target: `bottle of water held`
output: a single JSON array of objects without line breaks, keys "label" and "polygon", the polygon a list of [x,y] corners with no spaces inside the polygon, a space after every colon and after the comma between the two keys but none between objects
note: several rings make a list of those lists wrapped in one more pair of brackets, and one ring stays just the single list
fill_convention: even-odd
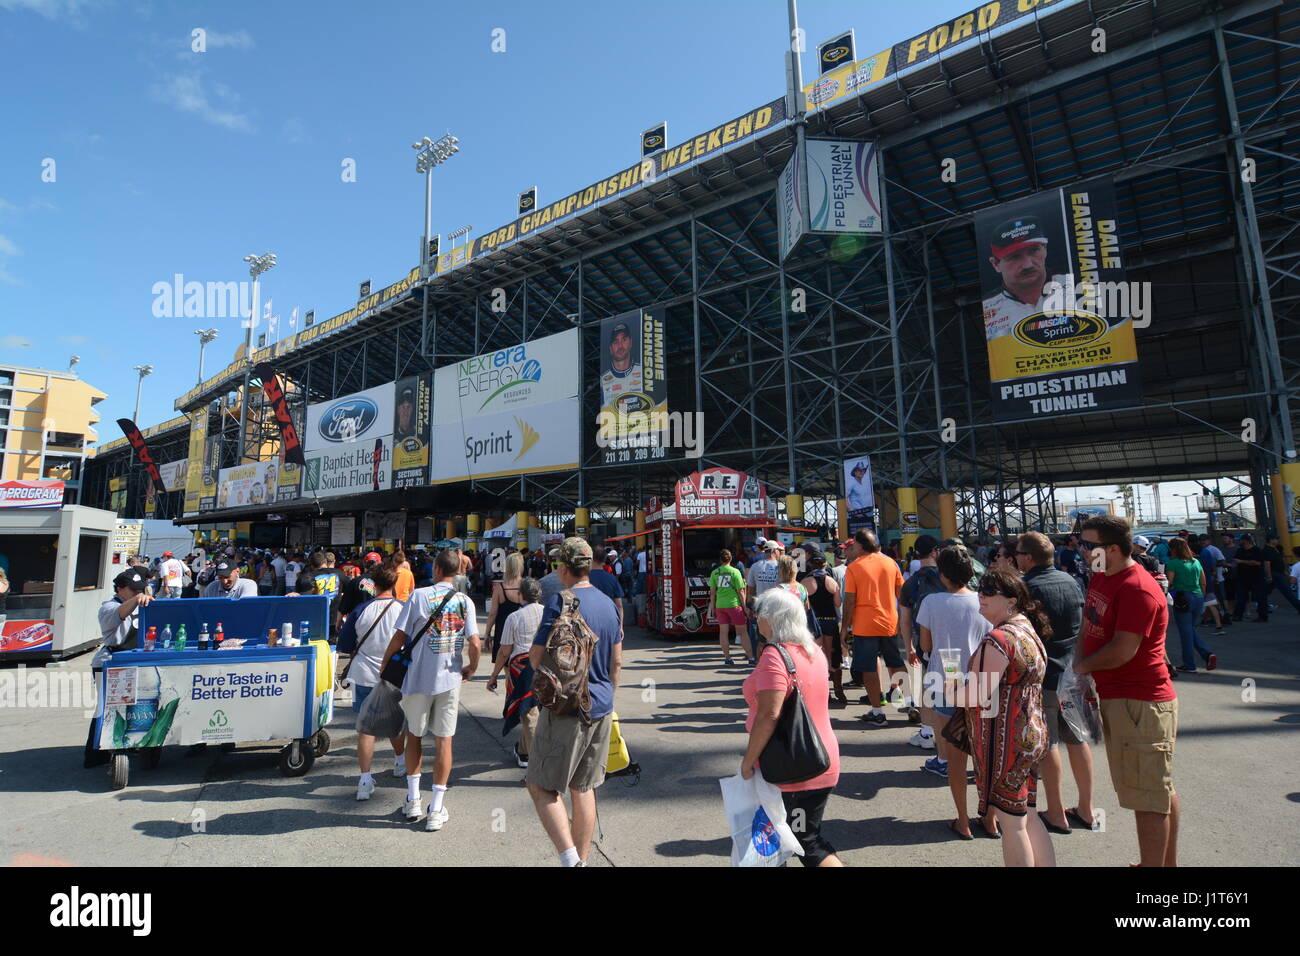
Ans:
[{"label": "bottle of water held", "polygon": [[209,634],[206,622],[202,622],[198,642],[198,651],[209,651]]},{"label": "bottle of water held", "polygon": [[223,627],[221,622],[217,622],[213,638],[213,644],[212,649],[215,651],[220,651],[224,639],[224,634]]},{"label": "bottle of water held", "polygon": [[187,638],[186,625],[183,623],[179,625],[175,645],[175,650],[182,651],[186,650]]},{"label": "bottle of water held", "polygon": [[161,637],[162,650],[169,651],[172,649],[173,637],[170,625],[165,625]]}]

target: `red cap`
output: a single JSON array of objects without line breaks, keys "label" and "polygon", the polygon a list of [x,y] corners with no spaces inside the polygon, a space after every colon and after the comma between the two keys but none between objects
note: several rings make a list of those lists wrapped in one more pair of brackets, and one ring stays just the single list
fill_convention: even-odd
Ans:
[{"label": "red cap", "polygon": [[174,557],[173,551],[165,551],[161,554],[163,558],[169,558]]},{"label": "red cap", "polygon": [[366,563],[382,563],[383,559],[381,555],[373,551],[366,554],[364,559]]}]

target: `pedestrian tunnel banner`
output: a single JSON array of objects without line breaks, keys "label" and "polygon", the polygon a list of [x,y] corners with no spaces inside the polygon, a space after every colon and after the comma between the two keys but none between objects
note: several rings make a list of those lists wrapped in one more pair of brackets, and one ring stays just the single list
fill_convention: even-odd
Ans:
[{"label": "pedestrian tunnel banner", "polygon": [[1074,187],[1041,193],[978,213],[975,220],[983,290],[983,315],[988,351],[994,418],[1007,421],[1131,407],[1141,402],[1141,384],[1133,325],[1134,307],[1141,301],[1126,281],[1114,189],[1109,179],[1098,179]]}]

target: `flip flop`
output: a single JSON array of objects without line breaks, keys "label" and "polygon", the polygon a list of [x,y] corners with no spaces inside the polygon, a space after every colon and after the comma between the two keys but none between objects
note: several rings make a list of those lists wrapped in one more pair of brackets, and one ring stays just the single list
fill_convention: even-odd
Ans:
[{"label": "flip flop", "polygon": [[1067,819],[1073,828],[1093,830],[1094,825],[1085,820],[1081,816],[1077,811],[1077,808],[1068,808],[1066,812]]},{"label": "flip flop", "polygon": [[1054,824],[1048,820],[1045,812],[1039,812],[1040,819],[1046,829],[1051,833],[1061,835],[1067,835],[1071,832],[1069,826],[1062,827]]},{"label": "flip flop", "polygon": [[948,821],[947,828],[958,837],[961,841],[973,841],[974,837],[972,833],[967,833],[963,834],[956,826],[957,821],[955,819]]},{"label": "flip flop", "polygon": [[1000,840],[1001,836],[1000,832],[990,832],[981,821],[979,828],[988,839]]}]

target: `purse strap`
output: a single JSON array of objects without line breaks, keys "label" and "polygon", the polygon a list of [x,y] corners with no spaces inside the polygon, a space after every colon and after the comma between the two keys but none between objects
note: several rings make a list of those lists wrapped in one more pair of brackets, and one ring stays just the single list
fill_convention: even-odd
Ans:
[{"label": "purse strap", "polygon": [[781,656],[784,664],[792,680],[792,692],[801,693],[801,690],[796,668],[793,660],[786,649],[779,643],[773,644],[769,642],[768,646],[776,650]]},{"label": "purse strap", "polygon": [[443,611],[448,603],[458,592],[452,588],[435,611],[431,615],[417,634],[406,643],[403,648],[403,655],[408,654],[413,646],[420,640],[433,624],[434,622],[439,620]]},{"label": "purse strap", "polygon": [[355,649],[350,657],[347,665],[339,678],[340,681],[346,679],[352,665],[359,654],[363,645],[370,635],[383,620],[392,608],[396,598],[388,598],[389,603],[367,630],[357,643]]}]

